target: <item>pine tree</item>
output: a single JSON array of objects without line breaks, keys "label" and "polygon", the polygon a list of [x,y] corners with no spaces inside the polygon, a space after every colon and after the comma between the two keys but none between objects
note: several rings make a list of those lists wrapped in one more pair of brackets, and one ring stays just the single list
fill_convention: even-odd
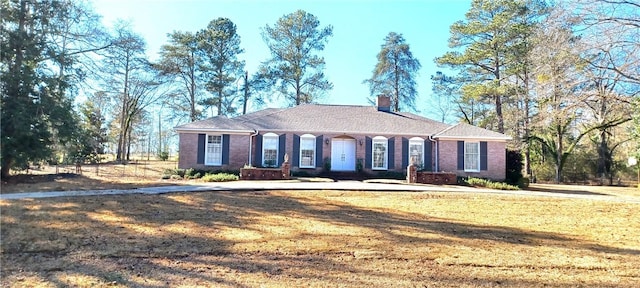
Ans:
[{"label": "pine tree", "polygon": [[299,105],[305,103],[312,103],[322,96],[334,86],[325,78],[323,71],[325,63],[324,58],[315,54],[315,52],[324,50],[325,45],[332,34],[332,26],[321,28],[319,20],[313,15],[302,10],[298,10],[280,18],[274,26],[265,25],[262,35],[264,40],[271,52],[271,58],[261,65],[259,78],[263,79],[266,88],[274,88],[292,105]]},{"label": "pine tree", "polygon": [[9,176],[11,169],[25,169],[31,163],[53,159],[55,149],[73,141],[76,136],[77,120],[73,112],[72,99],[69,92],[82,78],[82,74],[74,67],[78,62],[77,56],[105,48],[92,36],[100,34],[99,28],[91,11],[72,1],[61,1],[41,0],[37,1],[17,0],[15,1],[3,1],[0,11],[0,60],[1,111],[1,142],[2,146],[1,173],[2,178]]},{"label": "pine tree", "polygon": [[206,90],[210,92],[211,96],[202,100],[201,104],[208,107],[215,107],[217,111],[217,115],[231,115],[237,112],[236,101],[239,98],[235,84],[244,73],[244,62],[237,59],[238,55],[244,52],[240,47],[240,37],[236,32],[236,25],[227,18],[219,18],[211,21],[206,28],[197,33],[198,47],[198,53],[203,62],[201,66],[205,80],[205,84]]},{"label": "pine tree", "polygon": [[402,35],[391,31],[384,39],[385,42],[377,56],[378,62],[374,68],[372,77],[364,82],[369,84],[371,96],[386,95],[391,97],[392,110],[397,112],[403,108],[407,108],[415,111],[415,102],[418,94],[416,88],[417,85],[415,79],[421,66],[418,60],[414,58],[407,43]]}]

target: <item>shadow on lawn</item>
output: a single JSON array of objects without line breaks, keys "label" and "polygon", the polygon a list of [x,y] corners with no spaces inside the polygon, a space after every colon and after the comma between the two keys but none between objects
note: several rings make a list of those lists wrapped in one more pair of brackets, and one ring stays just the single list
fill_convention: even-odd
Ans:
[{"label": "shadow on lawn", "polygon": [[[532,185],[525,189],[527,190],[539,192],[543,192],[563,194],[587,195],[612,196],[614,196],[613,195],[591,191],[589,191],[585,189],[564,189],[560,187],[556,187],[536,186]],[[579,187],[581,186],[577,186],[575,187]]]},{"label": "shadow on lawn", "polygon": [[[98,283],[111,283],[140,287],[165,287],[187,278],[187,284],[223,285],[246,287],[236,278],[248,273],[275,276],[286,272],[286,277],[301,279],[321,279],[335,283],[342,280],[332,277],[332,271],[373,274],[388,278],[401,277],[387,272],[367,270],[337,259],[351,256],[353,248],[344,243],[327,243],[333,247],[330,255],[310,253],[304,249],[307,240],[311,238],[322,241],[323,237],[305,232],[286,237],[270,234],[257,221],[267,216],[278,216],[299,219],[308,219],[343,227],[353,226],[368,229],[380,235],[386,242],[401,245],[411,243],[437,243],[448,244],[465,239],[494,241],[519,245],[548,245],[626,255],[640,255],[639,251],[584,243],[561,235],[521,230],[509,227],[470,225],[422,215],[371,210],[337,201],[324,199],[286,197],[266,192],[217,192],[147,196],[143,195],[112,196],[5,201],[1,211],[2,263],[0,283],[10,284],[11,275],[25,272],[37,274],[41,278],[57,286],[78,285],[65,282],[59,274],[83,275],[97,279]],[[283,240],[298,242],[302,248],[294,249],[290,246],[274,247],[245,252],[238,251],[238,245],[263,241],[271,241],[279,237]],[[224,234],[230,229],[239,229],[254,237],[230,239]],[[417,232],[410,236],[397,232],[406,229]],[[426,237],[435,234],[447,237]],[[287,222],[279,224],[286,229]]]}]

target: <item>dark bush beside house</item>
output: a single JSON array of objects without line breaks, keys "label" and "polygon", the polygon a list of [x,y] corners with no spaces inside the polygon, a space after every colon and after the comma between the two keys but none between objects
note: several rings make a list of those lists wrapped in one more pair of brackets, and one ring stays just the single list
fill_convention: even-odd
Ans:
[{"label": "dark bush beside house", "polygon": [[374,171],[366,174],[367,178],[388,179],[402,180],[406,179],[406,173],[394,171]]},{"label": "dark bush beside house", "polygon": [[506,167],[505,182],[510,185],[515,185],[521,188],[527,187],[529,183],[528,179],[525,179],[522,174],[523,165],[522,160],[522,155],[519,150],[506,150]]},{"label": "dark bush beside house", "polygon": [[323,166],[324,172],[330,172],[331,170],[331,158],[329,157],[325,157],[323,160]]}]

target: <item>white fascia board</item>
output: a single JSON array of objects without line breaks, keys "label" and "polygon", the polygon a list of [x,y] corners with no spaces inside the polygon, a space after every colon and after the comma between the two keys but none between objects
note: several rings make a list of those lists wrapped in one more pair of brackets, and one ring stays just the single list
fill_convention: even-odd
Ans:
[{"label": "white fascia board", "polygon": [[483,137],[463,136],[436,136],[432,137],[435,139],[448,140],[475,140],[480,141],[484,140],[488,141],[505,142],[512,139],[512,138],[508,136],[500,137]]},{"label": "white fascia board", "polygon": [[224,134],[243,135],[250,135],[255,133],[255,130],[239,130],[217,129],[212,129],[192,128],[174,128],[175,131],[179,133],[220,133]]},{"label": "white fascia board", "polygon": [[314,135],[319,135],[330,134],[351,136],[352,135],[377,136],[387,136],[391,137],[402,136],[421,137],[426,138],[433,134],[425,133],[408,133],[392,132],[370,131],[325,131],[304,129],[304,130],[278,129],[263,129],[259,131],[265,132],[284,133],[306,133]]}]

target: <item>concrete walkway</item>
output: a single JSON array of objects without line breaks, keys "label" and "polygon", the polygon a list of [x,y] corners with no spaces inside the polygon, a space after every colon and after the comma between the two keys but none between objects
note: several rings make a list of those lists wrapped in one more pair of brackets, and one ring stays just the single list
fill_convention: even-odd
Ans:
[{"label": "concrete walkway", "polygon": [[189,192],[220,191],[243,191],[266,190],[344,190],[367,191],[406,192],[443,192],[466,193],[476,193],[481,194],[485,193],[496,194],[530,196],[565,198],[634,203],[640,204],[640,197],[626,197],[609,195],[562,193],[530,191],[525,190],[511,191],[487,189],[459,186],[415,185],[400,183],[386,183],[351,181],[319,182],[278,181],[234,181],[230,182],[204,183],[192,183],[188,182],[182,185],[128,189],[61,191],[0,194],[0,200],[39,198],[108,195],[141,194],[159,194]]}]

